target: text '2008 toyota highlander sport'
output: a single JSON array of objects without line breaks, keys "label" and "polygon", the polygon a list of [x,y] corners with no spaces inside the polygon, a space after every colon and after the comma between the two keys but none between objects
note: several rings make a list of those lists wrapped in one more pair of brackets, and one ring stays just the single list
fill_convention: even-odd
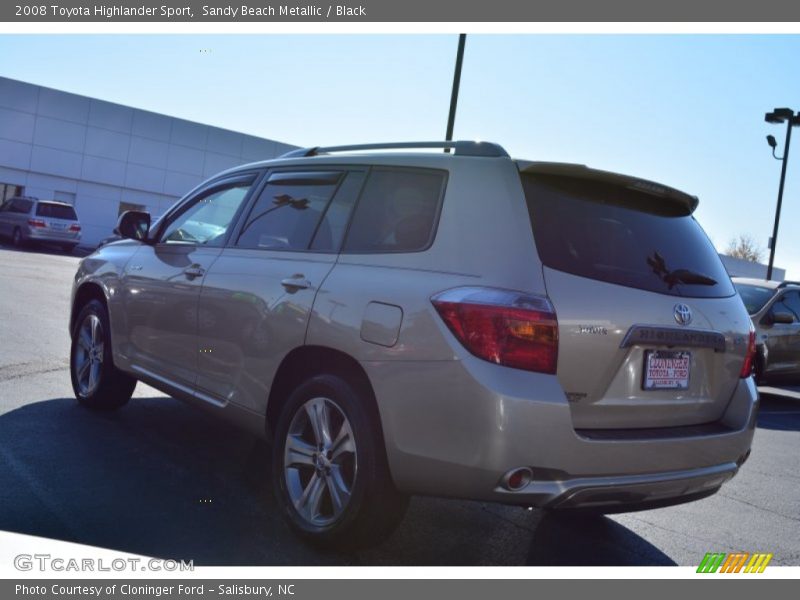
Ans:
[{"label": "text '2008 toyota highlander sport'", "polygon": [[[137,380],[212,411],[272,440],[273,487],[283,512],[296,532],[318,542],[372,542],[388,534],[401,517],[409,494],[437,495],[556,509],[635,510],[689,501],[712,494],[738,470],[749,454],[759,398],[751,376],[754,341],[751,321],[713,247],[692,215],[698,199],[660,184],[582,166],[512,160],[501,147],[487,142],[426,143],[365,146],[308,149],[226,171],[194,189],[151,226],[147,213],[127,212],[119,219],[117,240],[83,259],[75,278],[70,322],[72,383],[79,402],[94,409],[112,409],[127,403]],[[408,152],[418,148],[453,147],[454,153]]]}]

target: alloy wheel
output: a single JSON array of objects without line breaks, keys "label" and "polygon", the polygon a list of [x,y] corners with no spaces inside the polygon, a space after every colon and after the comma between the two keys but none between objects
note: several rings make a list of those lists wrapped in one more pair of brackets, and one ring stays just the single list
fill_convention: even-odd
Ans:
[{"label": "alloy wheel", "polygon": [[300,407],[293,417],[288,430],[284,446],[284,475],[286,487],[290,500],[298,515],[311,526],[325,527],[339,520],[349,503],[357,475],[356,445],[351,425],[342,409],[330,398],[317,397],[309,400]]},{"label": "alloy wheel", "polygon": [[75,351],[74,369],[81,395],[88,396],[94,393],[100,382],[104,352],[104,338],[102,325],[98,316],[94,314],[88,314],[84,319],[78,331],[78,336]]}]

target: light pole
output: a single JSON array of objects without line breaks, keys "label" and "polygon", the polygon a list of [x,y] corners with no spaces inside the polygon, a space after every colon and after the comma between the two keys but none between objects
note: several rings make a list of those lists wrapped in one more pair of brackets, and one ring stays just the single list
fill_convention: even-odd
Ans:
[{"label": "light pole", "polygon": [[777,241],[778,231],[784,186],[790,146],[792,127],[800,125],[800,112],[797,116],[791,108],[777,108],[765,115],[765,121],[772,124],[779,124],[787,121],[787,130],[784,148],[784,153],[782,158],[777,157],[775,154],[777,143],[775,139],[772,135],[767,135],[767,140],[773,152],[773,157],[782,161],[782,165],[776,210],[774,224],[773,233],[770,246],[770,254],[766,278],[769,281],[772,277],[774,257]]},{"label": "light pole", "polygon": [[[466,34],[460,34],[457,52],[451,97],[450,107],[445,140],[452,141],[457,102],[459,92],[464,50],[466,38]],[[450,152],[450,148],[445,148],[446,153]]]}]

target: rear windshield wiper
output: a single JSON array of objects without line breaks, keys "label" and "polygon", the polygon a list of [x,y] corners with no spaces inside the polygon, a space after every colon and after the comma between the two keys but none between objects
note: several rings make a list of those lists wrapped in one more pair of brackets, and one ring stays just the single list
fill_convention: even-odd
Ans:
[{"label": "rear windshield wiper", "polygon": [[710,286],[716,285],[718,282],[714,279],[704,274],[686,269],[681,269],[669,270],[663,258],[658,252],[654,252],[653,257],[647,256],[647,264],[651,267],[653,272],[665,282],[670,290],[677,284],[705,285]]}]

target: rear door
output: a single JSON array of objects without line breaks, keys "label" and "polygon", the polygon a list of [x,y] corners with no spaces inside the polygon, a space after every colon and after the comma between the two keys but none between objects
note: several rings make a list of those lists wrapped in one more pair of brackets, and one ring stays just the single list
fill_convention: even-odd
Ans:
[{"label": "rear door", "polygon": [[559,326],[558,377],[568,397],[575,427],[581,429],[665,427],[713,422],[721,417],[738,383],[750,327],[749,317],[711,243],[691,214],[697,201],[669,188],[584,168],[570,174],[531,170],[522,175],[539,257],[542,261],[547,291],[556,309]]},{"label": "rear door", "polygon": [[28,221],[33,204],[32,200],[17,198],[9,201],[7,209],[4,213],[4,232],[10,237],[13,233],[18,227],[22,232],[28,228]]},{"label": "rear door", "polygon": [[351,168],[320,167],[315,169],[278,169],[271,171],[252,201],[245,216],[226,247],[207,273],[200,296],[198,317],[199,361],[196,389],[222,403],[232,402],[258,412],[264,413],[274,374],[288,352],[304,344],[309,315],[319,288],[335,264],[350,214],[363,182],[365,171]]}]

